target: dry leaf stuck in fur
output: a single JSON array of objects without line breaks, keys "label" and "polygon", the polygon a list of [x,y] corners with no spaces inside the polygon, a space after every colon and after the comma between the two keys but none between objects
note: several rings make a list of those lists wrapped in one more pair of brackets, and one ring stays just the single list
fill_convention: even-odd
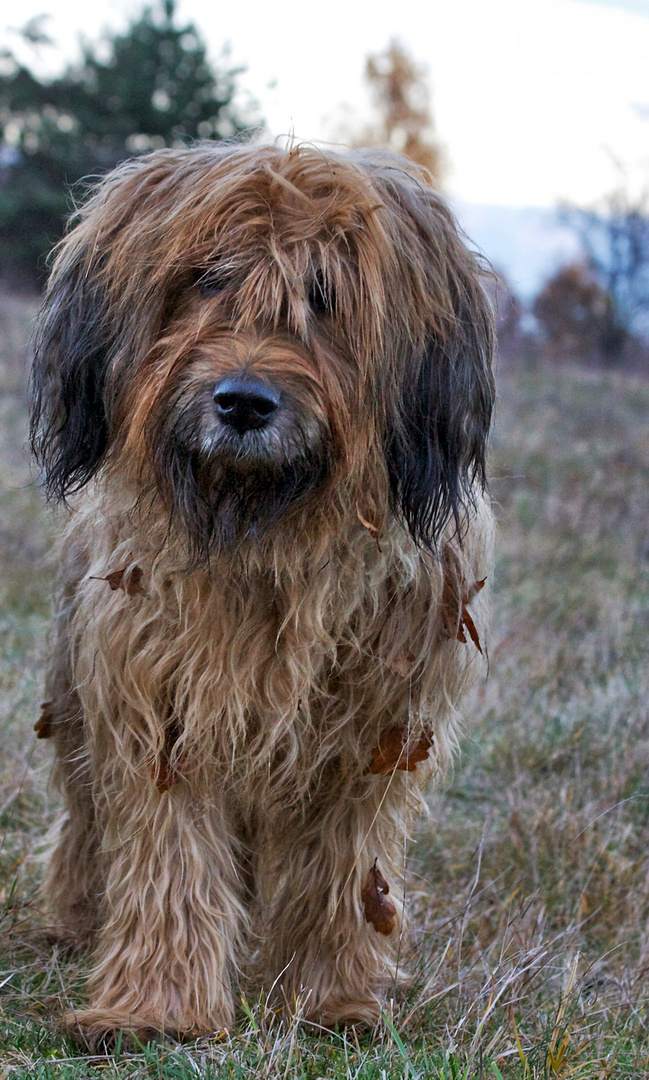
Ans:
[{"label": "dry leaf stuck in fur", "polygon": [[433,736],[432,732],[425,730],[412,748],[407,750],[407,754],[403,762],[396,767],[410,771],[414,771],[418,763],[428,759],[428,755],[433,743]]},{"label": "dry leaf stuck in fur", "polygon": [[[460,641],[466,643],[466,636],[464,632],[466,630],[475,646],[482,655],[483,653],[477,629],[469,612],[464,601],[462,607],[459,631],[457,636]],[[484,581],[475,584],[481,587],[484,585]]]},{"label": "dry leaf stuck in fur", "polygon": [[156,759],[149,761],[151,778],[155,783],[159,793],[162,794],[168,791],[177,781],[178,777],[175,771],[170,767],[169,762],[165,753],[161,753]]},{"label": "dry leaf stuck in fur", "polygon": [[478,632],[467,606],[484,586],[486,579],[476,581],[470,586],[463,581],[457,556],[447,544],[442,555],[442,564],[444,575],[444,581],[442,597],[441,617],[447,635],[463,643],[467,642],[467,634],[479,652],[483,653]]},{"label": "dry leaf stuck in fur", "polygon": [[396,769],[411,772],[415,770],[418,763],[427,759],[429,751],[433,744],[433,735],[428,730],[424,730],[415,744],[409,747],[404,727],[395,726],[381,736],[379,744],[372,752],[369,769],[370,773],[384,775]]},{"label": "dry leaf stuck in fur", "polygon": [[34,730],[38,739],[49,739],[53,734],[54,718],[52,711],[52,701],[46,701],[41,704],[41,715],[34,725]]},{"label": "dry leaf stuck in fur", "polygon": [[141,584],[143,575],[142,569],[138,566],[134,566],[128,575],[126,567],[112,572],[104,577],[93,577],[92,580],[97,580],[106,581],[112,591],[122,590],[129,596],[144,594],[144,589]]},{"label": "dry leaf stuck in fur", "polygon": [[364,907],[365,920],[372,924],[376,931],[386,936],[390,935],[394,928],[396,916],[396,909],[392,901],[387,898],[389,891],[389,885],[379,870],[376,859],[373,865],[368,872],[361,890],[361,897]]},{"label": "dry leaf stuck in fur", "polygon": [[372,752],[369,771],[375,774],[386,774],[398,766],[404,750],[404,732],[399,726],[392,728],[381,736],[379,744]]}]

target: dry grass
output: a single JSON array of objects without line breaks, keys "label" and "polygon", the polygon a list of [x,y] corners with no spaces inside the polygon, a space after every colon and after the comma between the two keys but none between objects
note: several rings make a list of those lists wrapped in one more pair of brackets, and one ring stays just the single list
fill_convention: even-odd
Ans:
[{"label": "dry grass", "polygon": [[150,1046],[138,1054],[88,1059],[56,1033],[55,1016],[83,996],[83,968],[52,952],[38,933],[38,844],[56,809],[45,789],[48,751],[33,739],[46,621],[52,522],[30,483],[24,452],[26,392],[21,350],[32,305],[0,297],[0,638],[0,728],[4,752],[0,770],[0,906],[2,945],[0,976],[0,1076],[56,1078],[91,1077],[285,1077],[291,1080],[420,1078],[646,1077],[649,1073],[646,974],[649,970],[649,687],[646,643],[649,620],[649,532],[647,522],[649,384],[610,376],[537,370],[504,372],[491,471],[501,525],[490,677],[467,704],[467,738],[451,789],[435,798],[410,857],[409,899],[415,931],[401,951],[416,973],[413,988],[390,1001],[381,1027],[371,1035],[328,1035],[279,1020],[259,1002],[244,1003],[237,1029],[220,1039],[188,1047]]}]

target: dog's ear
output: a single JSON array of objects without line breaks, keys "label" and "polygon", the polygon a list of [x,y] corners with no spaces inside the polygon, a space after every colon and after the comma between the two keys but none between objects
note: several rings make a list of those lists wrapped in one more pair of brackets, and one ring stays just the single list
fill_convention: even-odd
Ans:
[{"label": "dog's ear", "polygon": [[432,329],[417,363],[409,364],[401,388],[397,409],[390,426],[386,454],[393,501],[416,543],[424,547],[435,548],[440,535],[451,518],[460,537],[466,513],[475,502],[475,491],[484,489],[486,449],[494,399],[494,391],[489,362],[491,351],[490,319],[473,306],[459,318],[456,332],[451,339],[440,338]]},{"label": "dog's ear", "polygon": [[53,269],[43,305],[32,339],[32,379],[31,442],[36,457],[43,470],[46,488],[50,496],[61,499],[85,485],[98,470],[109,442],[104,397],[112,340],[101,280],[87,258],[85,249],[72,234],[63,244]]},{"label": "dog's ear", "polygon": [[398,368],[386,440],[386,458],[394,507],[418,545],[434,549],[443,530],[451,520],[460,538],[478,491],[484,489],[486,448],[495,396],[492,367],[494,344],[492,309],[481,283],[483,272],[476,256],[466,247],[452,214],[434,191],[411,182],[398,186],[398,207],[401,224],[408,218],[405,278],[417,283],[407,303],[410,311],[408,331],[416,324],[415,334],[405,333],[398,348]]}]

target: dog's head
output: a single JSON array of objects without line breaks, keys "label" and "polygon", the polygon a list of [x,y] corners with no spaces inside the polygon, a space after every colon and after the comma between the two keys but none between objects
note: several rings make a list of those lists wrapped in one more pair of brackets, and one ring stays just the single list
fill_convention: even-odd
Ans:
[{"label": "dog's head", "polygon": [[34,340],[32,441],[51,495],[64,498],[98,474],[117,470],[124,481],[162,501],[172,522],[184,532],[195,555],[268,529],[293,514],[309,515],[343,490],[349,506],[368,499],[377,513],[397,513],[418,544],[432,546],[451,517],[459,528],[477,488],[484,484],[485,448],[493,402],[491,313],[480,284],[480,267],[461,239],[451,213],[414,167],[390,154],[366,151],[340,155],[309,148],[240,147],[205,144],[182,150],[163,150],[122,166],[99,184],[58,252]]}]

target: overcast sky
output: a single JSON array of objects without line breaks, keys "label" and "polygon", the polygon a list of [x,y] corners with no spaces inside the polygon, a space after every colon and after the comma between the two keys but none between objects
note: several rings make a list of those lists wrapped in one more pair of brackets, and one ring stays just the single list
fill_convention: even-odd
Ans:
[{"label": "overcast sky", "polygon": [[[625,166],[640,184],[649,174],[649,0],[348,0],[309,3],[304,0],[236,0],[218,4],[201,0],[178,0],[178,19],[197,23],[215,59],[224,43],[231,46],[231,61],[248,68],[240,81],[256,98],[274,136],[292,132],[300,139],[335,141],[346,123],[361,123],[367,118],[368,100],[362,77],[366,54],[382,50],[396,36],[429,72],[437,129],[451,163],[446,185],[453,195],[472,202],[516,206],[552,206],[561,198],[588,204],[617,183],[615,159]],[[80,33],[92,41],[104,27],[121,28],[139,5],[130,0],[21,0],[11,25],[22,26],[31,16],[49,10],[53,15],[46,27],[69,58]],[[4,30],[1,43],[16,47],[18,36]],[[56,52],[42,48],[41,64],[53,64]]]}]

